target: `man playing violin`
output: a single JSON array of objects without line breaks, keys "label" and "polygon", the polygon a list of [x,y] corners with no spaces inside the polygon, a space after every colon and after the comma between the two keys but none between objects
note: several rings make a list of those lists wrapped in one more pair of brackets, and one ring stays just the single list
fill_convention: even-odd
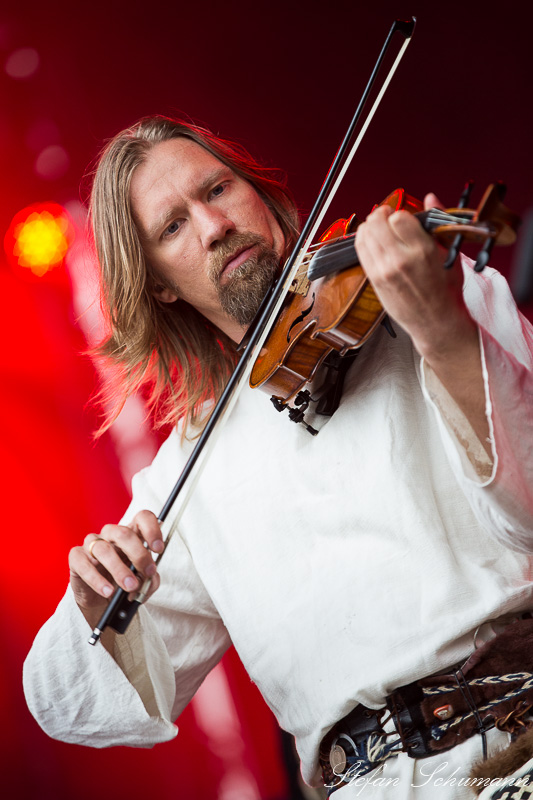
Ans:
[{"label": "man playing violin", "polygon": [[[533,463],[525,432],[532,429],[532,329],[519,315],[502,276],[489,269],[477,276],[466,259],[449,272],[442,269],[445,254],[410,213],[379,206],[357,230],[357,253],[376,293],[399,330],[395,340],[381,327],[348,371],[341,405],[331,418],[312,418],[318,437],[273,412],[266,393],[244,390],[157,571],[152,557],[164,548],[157,516],[236,360],[236,348],[297,237],[297,212],[286,188],[240,150],[202,130],[158,117],[144,120],[111,140],[101,158],[94,182],[91,213],[111,334],[99,350],[121,369],[123,397],[147,383],[161,419],[177,423],[152,465],[134,478],[132,503],[120,525],[107,525],[70,552],[70,587],[53,618],[40,631],[24,670],[29,705],[44,729],[57,739],[97,746],[124,744],[147,746],[176,736],[175,719],[232,642],[283,728],[295,735],[305,780],[317,786],[324,776],[345,796],[408,798],[412,795],[470,797],[464,781],[472,761],[510,741],[493,723],[508,712],[505,700],[497,701],[489,723],[482,691],[471,700],[470,655],[520,624],[523,636],[531,603],[531,483]],[[144,576],[152,579],[149,597],[123,636],[106,629],[100,647],[85,644],[117,585],[130,592],[139,588]],[[429,680],[446,684],[430,719],[418,723],[420,742],[406,739],[395,691]],[[528,671],[521,658],[503,665],[499,675]],[[410,690],[412,716],[423,702]],[[427,208],[439,204],[434,195],[427,195]],[[372,777],[387,777],[386,788]]]}]

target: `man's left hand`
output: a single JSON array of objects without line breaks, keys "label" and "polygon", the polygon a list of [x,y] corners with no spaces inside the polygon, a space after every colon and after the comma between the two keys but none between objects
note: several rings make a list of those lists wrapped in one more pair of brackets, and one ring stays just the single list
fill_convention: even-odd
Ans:
[{"label": "man's left hand", "polygon": [[[388,206],[380,206],[357,228],[356,247],[361,263],[382,305],[389,314],[411,337],[414,347],[432,369],[466,416],[488,454],[492,455],[489,433],[478,330],[466,307],[463,297],[463,272],[459,259],[451,270],[442,269],[447,253],[423,228],[413,215],[403,210],[395,212]],[[442,207],[434,193],[425,197],[425,208]]]},{"label": "man's left hand", "polygon": [[[363,267],[383,306],[390,315],[410,336],[417,350],[431,364],[456,353],[467,338],[477,343],[476,327],[465,306],[462,295],[463,274],[459,262],[450,271],[442,268],[447,253],[423,228],[412,214],[403,210],[395,212],[388,206],[378,206],[357,229],[356,246]],[[425,199],[425,208],[442,207],[434,194],[428,194]]]}]

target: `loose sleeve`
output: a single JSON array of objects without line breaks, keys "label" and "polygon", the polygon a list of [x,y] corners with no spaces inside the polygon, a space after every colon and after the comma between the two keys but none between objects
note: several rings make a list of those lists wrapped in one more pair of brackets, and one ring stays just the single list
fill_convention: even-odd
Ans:
[{"label": "loose sleeve", "polygon": [[117,662],[101,644],[92,647],[88,644],[89,626],[77,606],[69,588],[53,616],[40,630],[24,665],[23,680],[28,707],[44,731],[53,738],[72,743],[101,747],[123,744],[146,747],[172,739],[177,733],[177,728],[172,724],[170,711],[174,697],[173,674],[169,659],[150,651],[153,643],[159,639],[148,614],[142,608],[124,636],[127,642],[122,643],[140,660],[150,653],[153,684],[145,688],[144,696],[137,691]]},{"label": "loose sleeve", "polygon": [[422,389],[427,400],[434,408],[445,449],[461,486],[478,520],[489,533],[502,544],[520,552],[533,552],[533,328],[519,312],[506,282],[501,274],[489,268],[477,275],[473,270],[471,260],[463,257],[465,302],[478,326],[485,393],[485,410],[489,424],[492,458],[487,455],[466,418],[427,364],[422,361]]},{"label": "loose sleeve", "polygon": [[[160,564],[161,586],[145,606],[141,606],[125,634],[116,636],[113,656],[99,642],[95,647],[88,644],[90,630],[69,588],[54,614],[38,633],[24,666],[24,687],[29,708],[41,727],[52,737],[68,742],[98,747],[121,745],[148,747],[176,737],[177,729],[173,722],[191,698],[209,671],[214,667],[230,644],[229,635],[195,569],[189,551],[176,531]],[[124,518],[125,523],[141,508],[147,508],[157,513],[161,506],[160,494],[152,490],[150,483],[151,473],[149,468],[134,478],[134,499]],[[162,469],[160,456],[156,469]]]}]

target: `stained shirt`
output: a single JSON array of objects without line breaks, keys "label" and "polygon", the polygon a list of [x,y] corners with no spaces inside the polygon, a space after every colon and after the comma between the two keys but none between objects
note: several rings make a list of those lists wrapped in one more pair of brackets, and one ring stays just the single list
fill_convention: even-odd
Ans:
[{"label": "stained shirt", "polygon": [[[533,430],[533,330],[517,311],[504,278],[490,268],[477,275],[464,258],[464,296],[479,332],[493,458],[488,457],[463,415],[401,329],[393,340],[383,328],[364,348],[347,374],[341,405],[332,418],[308,417],[320,433],[315,437],[274,410],[266,393],[245,389],[225,427],[161,563],[161,587],[141,609],[125,635],[116,637],[114,658],[101,646],[87,645],[89,628],[68,589],[55,614],[39,632],[25,666],[25,686],[29,707],[45,731],[57,739],[99,747],[126,744],[147,747],[176,736],[175,719],[232,642],[281,726],[295,736],[305,781],[319,785],[318,748],[323,735],[358,702],[377,709],[391,690],[465,659],[490,622],[532,608]],[[126,523],[144,507],[158,513],[194,445],[175,430],[162,446],[152,465],[134,477],[132,502],[123,519]]]}]

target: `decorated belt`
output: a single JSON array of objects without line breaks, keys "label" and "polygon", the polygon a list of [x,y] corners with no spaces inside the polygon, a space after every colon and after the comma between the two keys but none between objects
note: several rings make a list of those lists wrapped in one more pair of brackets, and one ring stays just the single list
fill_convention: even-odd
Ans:
[{"label": "decorated belt", "polygon": [[329,793],[372,771],[385,761],[403,752],[413,758],[426,758],[450,749],[476,734],[481,734],[486,758],[485,734],[490,728],[497,727],[516,736],[533,724],[533,622],[529,615],[508,625],[502,632],[475,651],[464,664],[455,666],[443,673],[427,677],[397,689],[386,698],[386,707],[375,710],[359,705],[335,725],[322,740],[319,757],[325,785],[329,788]]}]

